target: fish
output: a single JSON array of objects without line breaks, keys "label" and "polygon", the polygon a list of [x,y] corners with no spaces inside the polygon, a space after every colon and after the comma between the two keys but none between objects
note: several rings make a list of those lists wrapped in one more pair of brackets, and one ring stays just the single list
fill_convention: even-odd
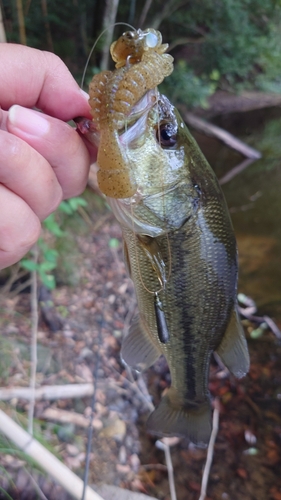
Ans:
[{"label": "fish", "polygon": [[[212,353],[216,353],[232,374],[240,379],[249,371],[249,356],[244,332],[237,311],[237,286],[238,268],[236,240],[224,195],[213,171],[177,110],[169,100],[155,89],[148,90],[144,87],[142,96],[138,102],[133,104],[125,117],[127,125],[116,134],[117,156],[124,157],[133,174],[134,192],[129,197],[107,196],[107,200],[122,228],[125,266],[134,284],[138,307],[138,311],[122,344],[121,357],[123,362],[139,372],[153,365],[162,354],[166,358],[171,376],[171,385],[147,420],[147,430],[155,435],[188,437],[195,444],[204,446],[208,443],[211,432],[211,399],[208,387],[209,370]],[[133,65],[136,72],[138,63]]]}]

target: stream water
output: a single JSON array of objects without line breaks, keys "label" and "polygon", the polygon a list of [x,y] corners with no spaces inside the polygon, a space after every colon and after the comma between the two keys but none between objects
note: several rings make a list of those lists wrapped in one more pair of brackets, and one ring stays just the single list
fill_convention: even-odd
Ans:
[{"label": "stream water", "polygon": [[[256,302],[260,313],[274,317],[277,323],[281,326],[281,139],[281,108],[273,108],[245,113],[233,114],[220,117],[216,120],[216,124],[226,129],[258,150],[262,153],[262,158],[251,165],[222,187],[231,213],[238,244],[240,269],[239,291],[251,296]],[[223,145],[219,141],[194,133],[201,148],[219,178],[244,159],[242,156]]]}]

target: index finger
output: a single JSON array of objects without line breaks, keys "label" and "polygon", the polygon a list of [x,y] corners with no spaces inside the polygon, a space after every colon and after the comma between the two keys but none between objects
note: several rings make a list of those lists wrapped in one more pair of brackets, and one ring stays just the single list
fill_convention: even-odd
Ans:
[{"label": "index finger", "polygon": [[46,52],[20,45],[0,43],[0,67],[1,71],[0,88],[0,105],[4,110],[8,110],[13,104],[19,104],[25,107],[36,107],[46,113],[62,120],[67,121],[77,116],[85,116],[90,118],[89,106],[86,95],[80,88],[61,59],[52,53]]}]

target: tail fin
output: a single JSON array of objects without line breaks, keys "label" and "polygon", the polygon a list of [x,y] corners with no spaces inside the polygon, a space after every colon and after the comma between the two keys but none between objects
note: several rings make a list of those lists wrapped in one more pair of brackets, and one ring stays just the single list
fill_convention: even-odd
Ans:
[{"label": "tail fin", "polygon": [[172,436],[188,437],[195,445],[204,446],[208,444],[212,428],[211,421],[211,410],[209,400],[195,407],[187,408],[180,408],[177,406],[173,405],[174,393],[171,399],[171,392],[175,393],[175,388],[170,388],[165,396],[163,396],[159,405],[150,415],[147,422],[148,431],[161,436],[174,435]]}]

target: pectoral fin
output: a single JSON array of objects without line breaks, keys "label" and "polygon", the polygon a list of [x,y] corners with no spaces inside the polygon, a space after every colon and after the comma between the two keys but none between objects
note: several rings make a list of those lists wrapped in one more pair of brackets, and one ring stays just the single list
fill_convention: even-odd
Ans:
[{"label": "pectoral fin", "polygon": [[121,357],[126,364],[138,371],[144,370],[154,364],[161,354],[157,347],[151,341],[147,332],[141,323],[139,316],[134,319],[130,328],[128,336],[124,339],[121,350]]},{"label": "pectoral fin", "polygon": [[239,378],[245,376],[249,369],[250,360],[246,341],[243,329],[236,308],[235,308],[232,313],[226,332],[219,346],[216,351],[222,361],[232,374]]}]

